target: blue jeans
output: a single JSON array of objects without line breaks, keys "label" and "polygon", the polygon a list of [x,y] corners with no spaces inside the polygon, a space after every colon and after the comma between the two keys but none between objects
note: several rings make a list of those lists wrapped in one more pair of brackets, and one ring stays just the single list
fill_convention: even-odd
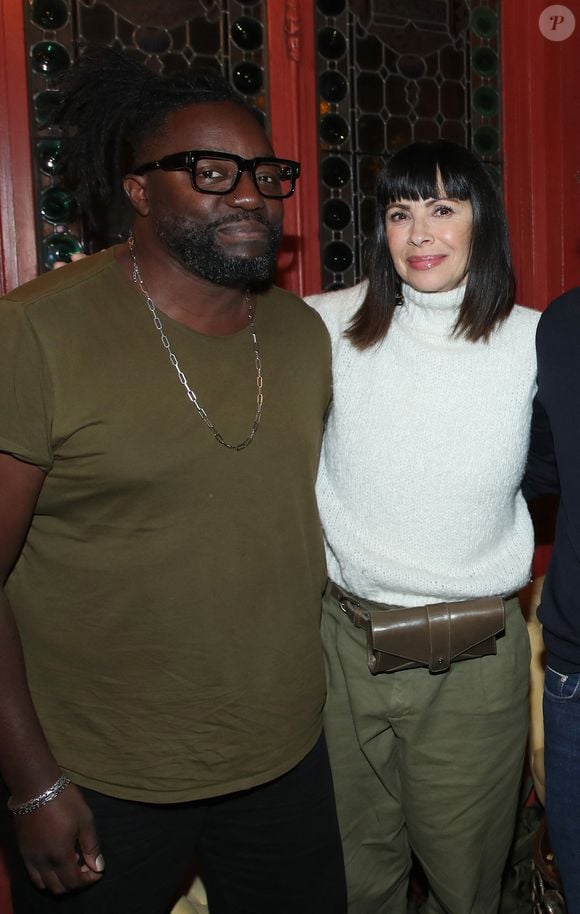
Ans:
[{"label": "blue jeans", "polygon": [[550,839],[560,871],[569,914],[580,914],[580,673],[563,674],[548,666],[545,673],[544,704],[546,789],[546,810]]}]

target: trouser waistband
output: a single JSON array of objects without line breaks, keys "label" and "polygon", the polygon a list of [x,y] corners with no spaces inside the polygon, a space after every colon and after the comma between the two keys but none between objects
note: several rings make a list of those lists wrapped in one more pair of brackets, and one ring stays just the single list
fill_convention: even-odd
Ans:
[{"label": "trouser waistband", "polygon": [[[340,608],[357,628],[367,629],[371,611],[363,605],[360,598],[339,587],[335,582],[330,581],[330,593],[337,601]],[[476,608],[488,601],[498,599],[494,597],[481,597],[468,600],[449,603],[445,601],[408,607],[394,604],[383,604],[375,601],[363,600],[378,610],[387,611],[414,610],[423,609],[435,612],[448,606],[452,606],[457,610],[467,610]],[[512,598],[515,594],[502,598],[504,602]]]}]

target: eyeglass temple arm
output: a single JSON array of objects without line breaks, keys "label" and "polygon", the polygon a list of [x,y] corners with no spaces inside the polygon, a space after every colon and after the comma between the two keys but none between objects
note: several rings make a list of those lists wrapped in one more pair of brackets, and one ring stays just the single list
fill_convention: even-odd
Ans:
[{"label": "eyeglass temple arm", "polygon": [[173,155],[169,155],[158,160],[144,164],[133,170],[133,174],[141,175],[149,171],[160,169],[165,170],[187,169],[190,165],[189,158],[189,153],[177,153]]}]

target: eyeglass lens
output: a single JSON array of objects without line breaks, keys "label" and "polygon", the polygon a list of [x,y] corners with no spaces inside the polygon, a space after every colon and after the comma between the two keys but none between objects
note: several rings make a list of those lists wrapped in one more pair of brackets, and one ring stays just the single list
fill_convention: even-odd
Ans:
[{"label": "eyeglass lens", "polygon": [[[238,166],[236,162],[224,159],[200,159],[196,161],[192,174],[194,185],[201,192],[228,192],[234,185],[238,177]],[[262,195],[275,197],[283,196],[291,190],[293,177],[291,168],[278,162],[263,162],[251,169],[257,186]]]}]

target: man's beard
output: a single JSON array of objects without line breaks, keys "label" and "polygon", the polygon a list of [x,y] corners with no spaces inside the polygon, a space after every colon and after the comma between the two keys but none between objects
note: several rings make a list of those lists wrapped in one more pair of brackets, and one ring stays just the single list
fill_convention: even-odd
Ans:
[{"label": "man's beard", "polygon": [[[186,218],[167,215],[155,218],[154,226],[158,237],[177,261],[190,272],[218,285],[253,289],[268,287],[274,280],[277,253],[282,233],[282,226],[273,224],[258,212],[250,215],[233,214],[206,225],[201,225]],[[248,257],[227,255],[216,234],[221,226],[246,220],[250,218],[266,227],[268,234],[266,251],[261,255]]]}]

